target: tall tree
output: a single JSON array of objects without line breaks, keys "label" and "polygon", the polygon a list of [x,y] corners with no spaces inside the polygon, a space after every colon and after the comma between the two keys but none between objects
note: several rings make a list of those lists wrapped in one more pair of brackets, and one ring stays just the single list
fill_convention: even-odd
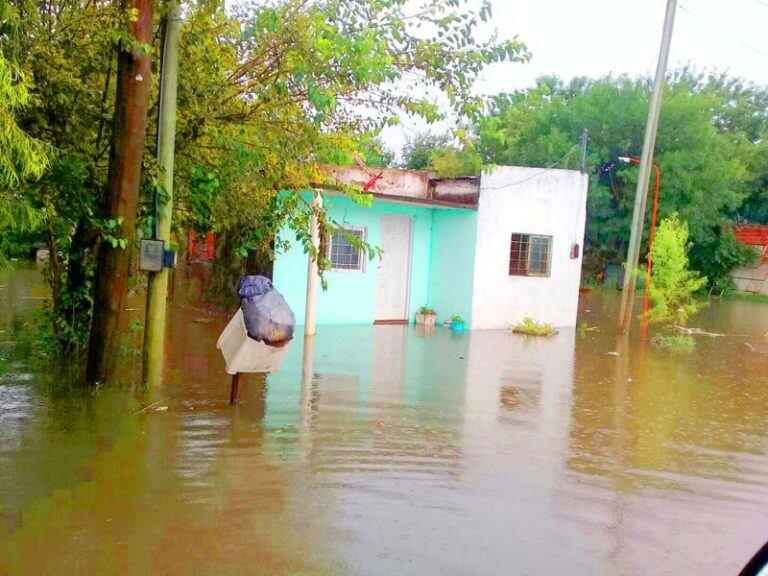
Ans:
[{"label": "tall tree", "polygon": [[132,247],[135,239],[142,161],[144,150],[151,82],[151,64],[152,0],[126,0],[121,7],[126,19],[126,34],[122,40],[118,57],[115,107],[113,123],[113,136],[105,201],[107,217],[115,222],[115,234],[120,237],[117,243],[100,242],[94,296],[94,311],[90,336],[88,360],[88,381],[93,382],[111,378],[114,374],[120,348],[120,324],[128,291],[128,279]]}]

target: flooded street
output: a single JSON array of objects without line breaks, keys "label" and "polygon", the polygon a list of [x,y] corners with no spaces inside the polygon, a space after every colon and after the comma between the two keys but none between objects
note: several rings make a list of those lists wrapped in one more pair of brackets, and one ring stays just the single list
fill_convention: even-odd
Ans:
[{"label": "flooded street", "polygon": [[613,336],[618,296],[599,290],[582,296],[580,318],[589,329],[565,331],[547,341],[494,330],[454,334],[441,327],[430,333],[399,326],[320,327],[314,340],[293,342],[282,370],[265,378],[245,377],[241,406],[228,405],[229,381],[214,342],[227,319],[176,300],[173,305],[166,384],[145,394],[129,386],[84,390],[71,386],[66,366],[52,370],[30,355],[35,332],[31,324],[46,295],[36,271],[0,272],[0,574],[314,574],[369,575],[419,574],[734,575],[768,538],[768,368],[768,305],[742,301],[714,302],[689,324],[728,336],[698,339],[692,352],[618,344]]}]

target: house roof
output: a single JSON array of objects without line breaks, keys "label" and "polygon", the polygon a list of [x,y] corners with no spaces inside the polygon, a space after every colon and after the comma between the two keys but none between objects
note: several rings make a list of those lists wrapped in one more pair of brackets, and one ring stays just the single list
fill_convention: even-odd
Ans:
[{"label": "house roof", "polygon": [[[471,210],[477,210],[477,203],[470,203],[446,200],[434,199],[425,199],[396,195],[398,194],[385,194],[373,191],[369,191],[375,201],[381,201],[432,208],[456,209]],[[340,195],[344,193],[339,190],[322,187],[326,192],[332,195]]]},{"label": "house roof", "polygon": [[[376,199],[387,201],[435,207],[469,209],[476,209],[479,197],[480,181],[478,177],[446,178],[436,178],[432,172],[391,168],[372,168],[357,166],[340,167],[327,165],[320,169],[328,179],[336,183],[337,189],[340,190],[347,186],[357,186],[369,193]],[[327,183],[319,186],[325,189],[334,188]]]}]

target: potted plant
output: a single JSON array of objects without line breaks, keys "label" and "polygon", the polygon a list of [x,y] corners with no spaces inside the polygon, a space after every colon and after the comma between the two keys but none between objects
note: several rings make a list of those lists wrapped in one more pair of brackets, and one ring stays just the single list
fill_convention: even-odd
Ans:
[{"label": "potted plant", "polygon": [[418,311],[416,315],[416,324],[423,326],[435,326],[436,320],[437,315],[435,310],[426,306],[422,306]]},{"label": "potted plant", "polygon": [[455,332],[459,332],[464,331],[466,327],[464,319],[460,315],[455,315],[451,317],[451,330]]}]

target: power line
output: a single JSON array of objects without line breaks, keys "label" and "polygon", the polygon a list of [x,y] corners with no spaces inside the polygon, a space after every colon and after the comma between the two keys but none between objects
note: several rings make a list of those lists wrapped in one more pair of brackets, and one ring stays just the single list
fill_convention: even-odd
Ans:
[{"label": "power line", "polygon": [[575,145],[554,163],[544,168],[521,180],[493,187],[490,186],[481,188],[481,190],[498,190],[518,185],[529,181],[539,176],[556,168],[561,162],[569,157],[572,153],[580,148],[580,145]]},{"label": "power line", "polygon": [[[679,5],[680,9],[698,19],[746,48],[767,59],[768,59],[768,53],[758,48],[757,48],[746,42],[739,37],[718,26],[718,25],[700,15],[681,4]],[[767,7],[768,7],[768,3],[764,3],[764,0],[755,0]]]}]

